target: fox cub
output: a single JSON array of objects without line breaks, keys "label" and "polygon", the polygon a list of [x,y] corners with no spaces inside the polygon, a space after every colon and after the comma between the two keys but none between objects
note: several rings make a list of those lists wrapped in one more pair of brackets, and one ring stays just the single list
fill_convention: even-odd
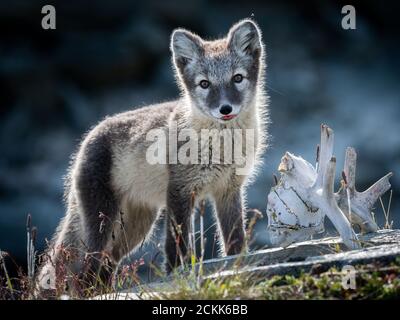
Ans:
[{"label": "fox cub", "polygon": [[[67,210],[54,236],[48,258],[40,272],[39,281],[49,273],[52,266],[58,271],[58,265],[67,263],[61,258],[63,249],[75,250],[77,257],[70,260],[68,267],[78,274],[84,274],[88,264],[87,256],[93,255],[89,268],[99,268],[99,260],[105,253],[114,268],[122,258],[140,245],[151,233],[160,212],[164,212],[166,219],[165,258],[165,269],[169,272],[181,263],[187,254],[191,211],[202,199],[210,199],[214,205],[223,254],[232,255],[246,250],[245,222],[245,186],[254,172],[266,145],[267,97],[264,92],[264,49],[259,28],[252,20],[246,19],[234,25],[225,38],[213,41],[206,41],[185,29],[177,29],[172,33],[170,45],[172,60],[177,82],[181,90],[181,97],[177,100],[145,107],[108,117],[92,129],[83,140],[67,175],[65,195]],[[239,175],[236,171],[238,165],[235,160],[224,163],[183,163],[171,160],[171,154],[165,163],[153,163],[147,159],[148,149],[153,142],[148,140],[148,133],[155,129],[169,131],[174,125],[178,133],[188,129],[200,134],[201,130],[231,130],[240,129],[253,131],[254,157],[249,167]],[[170,149],[171,139],[167,139],[166,151]],[[177,141],[177,149],[186,142]],[[211,146],[208,151],[213,152]]]}]

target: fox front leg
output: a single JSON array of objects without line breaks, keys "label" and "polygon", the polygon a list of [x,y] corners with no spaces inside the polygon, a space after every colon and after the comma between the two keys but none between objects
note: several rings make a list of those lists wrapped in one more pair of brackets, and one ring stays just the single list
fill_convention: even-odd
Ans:
[{"label": "fox front leg", "polygon": [[186,261],[187,257],[188,240],[190,223],[190,216],[192,208],[191,205],[191,193],[179,188],[175,183],[170,183],[168,188],[167,197],[166,238],[165,247],[166,263],[165,268],[167,272],[170,272],[177,267]]},{"label": "fox front leg", "polygon": [[242,251],[246,249],[246,243],[244,225],[244,221],[243,196],[240,188],[233,190],[227,190],[214,195],[215,200],[216,212],[219,228],[223,237],[223,251],[228,255],[240,254]]}]

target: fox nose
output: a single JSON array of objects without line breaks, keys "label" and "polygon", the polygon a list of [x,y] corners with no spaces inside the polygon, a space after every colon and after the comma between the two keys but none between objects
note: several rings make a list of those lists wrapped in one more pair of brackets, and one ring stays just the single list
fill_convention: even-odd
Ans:
[{"label": "fox nose", "polygon": [[220,110],[219,110],[222,115],[229,115],[232,111],[233,109],[231,108],[233,107],[227,104],[224,105],[223,104],[220,108]]}]

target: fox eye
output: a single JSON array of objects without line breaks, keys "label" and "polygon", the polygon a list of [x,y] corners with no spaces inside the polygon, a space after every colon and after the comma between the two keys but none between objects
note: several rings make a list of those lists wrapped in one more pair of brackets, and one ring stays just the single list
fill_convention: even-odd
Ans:
[{"label": "fox eye", "polygon": [[206,89],[209,87],[210,83],[210,82],[206,80],[202,80],[201,82],[200,80],[199,86],[200,84],[201,88]]},{"label": "fox eye", "polygon": [[242,82],[243,78],[244,77],[240,74],[236,74],[235,76],[234,74],[233,80],[235,83],[239,83]]}]

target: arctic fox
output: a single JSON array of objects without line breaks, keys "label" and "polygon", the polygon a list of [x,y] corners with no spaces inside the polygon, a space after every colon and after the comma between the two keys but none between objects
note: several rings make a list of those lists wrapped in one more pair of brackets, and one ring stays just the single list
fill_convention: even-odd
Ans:
[{"label": "arctic fox", "polygon": [[[145,107],[108,117],[92,129],[83,140],[67,175],[65,192],[67,211],[54,236],[48,258],[40,272],[39,279],[44,286],[51,284],[47,276],[55,275],[66,260],[61,258],[64,249],[75,250],[76,255],[68,267],[78,274],[83,274],[88,264],[87,256],[94,256],[89,264],[91,268],[98,268],[100,257],[106,255],[114,268],[124,256],[137,248],[151,233],[156,220],[163,211],[166,217],[165,262],[166,271],[170,271],[182,263],[187,254],[191,210],[203,199],[210,199],[214,205],[220,235],[222,253],[229,255],[237,254],[246,250],[246,239],[244,227],[245,213],[245,186],[254,172],[266,145],[267,107],[267,97],[264,91],[264,50],[259,27],[249,18],[234,25],[225,38],[213,41],[206,41],[189,31],[182,29],[173,30],[170,46],[177,83],[181,90],[181,97],[177,100]],[[146,157],[148,149],[153,142],[147,139],[150,131],[158,128],[167,132],[174,125],[178,132],[189,129],[200,134],[203,129],[229,130],[240,129],[254,131],[254,160],[246,171],[239,175],[235,170],[238,166],[235,160],[227,163],[183,164],[178,162],[150,163]],[[185,142],[178,141],[178,148]]]}]

